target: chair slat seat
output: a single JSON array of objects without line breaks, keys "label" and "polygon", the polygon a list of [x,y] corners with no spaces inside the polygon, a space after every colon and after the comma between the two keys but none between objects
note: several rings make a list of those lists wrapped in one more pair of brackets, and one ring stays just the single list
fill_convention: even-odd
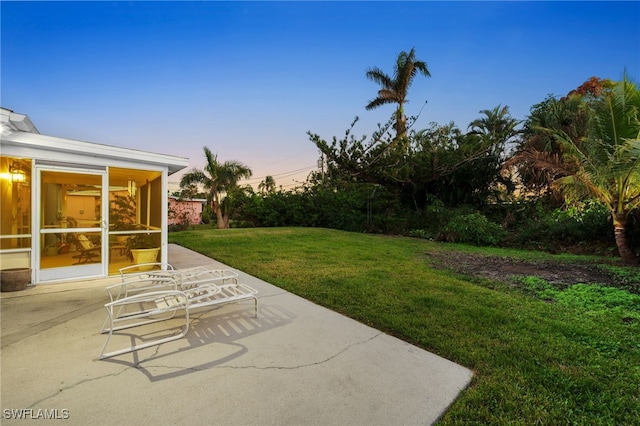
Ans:
[{"label": "chair slat seat", "polygon": [[[248,300],[254,300],[254,315],[258,316],[258,307],[257,290],[247,285],[237,283],[238,274],[231,270],[211,270],[199,267],[182,270],[176,270],[169,266],[163,270],[153,271],[132,275],[123,274],[122,283],[106,287],[111,301],[104,305],[108,315],[100,332],[109,334],[100,354],[100,360],[175,340],[185,337],[189,328],[189,313],[196,309],[213,308],[220,305]],[[171,319],[183,309],[185,322],[180,333],[176,335],[149,341],[109,352],[105,352],[113,333],[117,331]]]}]

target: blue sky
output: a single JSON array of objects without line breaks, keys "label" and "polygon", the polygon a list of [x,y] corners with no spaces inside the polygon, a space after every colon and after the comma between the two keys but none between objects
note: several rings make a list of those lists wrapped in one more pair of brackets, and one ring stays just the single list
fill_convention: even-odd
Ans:
[{"label": "blue sky", "polygon": [[274,175],[277,185],[289,189],[315,168],[319,152],[305,133],[309,130],[327,139],[343,135],[355,116],[361,117],[354,134],[370,135],[379,123],[385,123],[394,111],[392,104],[367,112],[364,106],[377,95],[378,86],[364,77],[367,67],[376,66],[391,74],[397,53],[415,48],[417,59],[427,62],[432,78],[417,77],[409,92],[406,114],[415,115],[425,106],[414,128],[426,128],[430,122],[446,123],[453,121],[463,129],[483,110],[506,104],[515,118],[525,119],[531,107],[549,94],[564,95],[592,76],[620,80],[625,69],[632,78],[640,81],[640,2],[216,2],[1,2],[1,106],[28,115],[43,134],[189,157],[190,167],[203,165],[203,146],[208,146],[222,160],[239,160],[253,169],[255,185],[267,175]]}]

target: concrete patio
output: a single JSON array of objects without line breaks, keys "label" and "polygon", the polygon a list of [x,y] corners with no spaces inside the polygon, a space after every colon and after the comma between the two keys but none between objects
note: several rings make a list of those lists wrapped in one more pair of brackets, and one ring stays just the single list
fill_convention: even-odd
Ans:
[{"label": "concrete patio", "polygon": [[[238,270],[241,281],[259,290],[259,317],[254,319],[252,303],[230,305],[192,315],[191,328],[186,338],[143,350],[100,361],[98,355],[106,337],[98,332],[106,315],[103,306],[108,300],[104,287],[119,278],[31,287],[21,292],[1,293],[1,393],[2,425],[43,423],[42,417],[54,417],[59,424],[97,425],[183,424],[256,425],[371,425],[430,424],[436,421],[470,382],[473,374],[468,369],[305,300]],[[178,246],[169,245],[169,262],[179,268],[202,265],[212,268],[227,268],[220,263]],[[117,336],[126,346],[134,333]],[[160,331],[167,325],[155,324]]]}]

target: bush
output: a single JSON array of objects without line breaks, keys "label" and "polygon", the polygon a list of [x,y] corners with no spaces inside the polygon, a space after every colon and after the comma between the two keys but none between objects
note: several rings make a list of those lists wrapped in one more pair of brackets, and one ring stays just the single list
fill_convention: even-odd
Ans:
[{"label": "bush", "polygon": [[422,229],[414,229],[409,231],[409,236],[411,237],[423,239],[433,239],[434,237],[435,236],[426,230]]},{"label": "bush", "polygon": [[500,244],[506,237],[506,231],[499,225],[490,221],[483,215],[479,213],[473,213],[471,214],[465,214],[454,216],[444,227],[438,236],[439,240],[450,242],[471,243],[479,246],[496,245]]},{"label": "bush", "polygon": [[640,255],[640,207],[630,213],[626,227],[627,241],[630,246],[636,255]]},{"label": "bush", "polygon": [[560,209],[546,210],[542,204],[530,205],[522,208],[522,213],[517,216],[516,223],[520,223],[513,235],[513,243],[517,246],[556,251],[563,245],[568,246],[574,246],[584,243],[589,243],[593,246],[597,242],[615,247],[613,232],[608,209],[602,203],[591,201],[581,205]]},{"label": "bush", "polygon": [[182,212],[179,217],[179,222],[171,224],[168,225],[168,231],[171,232],[175,232],[188,230],[191,226],[191,225],[188,212]]}]

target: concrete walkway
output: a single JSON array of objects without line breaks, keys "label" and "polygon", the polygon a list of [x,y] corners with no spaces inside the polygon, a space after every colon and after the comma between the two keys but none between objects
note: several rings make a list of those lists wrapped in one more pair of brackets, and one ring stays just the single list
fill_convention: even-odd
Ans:
[{"label": "concrete walkway", "polygon": [[[187,338],[102,361],[96,359],[106,338],[98,332],[105,317],[104,304],[108,301],[104,286],[118,279],[42,285],[19,292],[1,293],[1,393],[2,425],[44,423],[36,417],[58,417],[57,424],[92,425],[380,425],[430,424],[437,420],[471,380],[472,373],[465,368],[303,299],[240,271],[240,280],[259,290],[259,318],[253,318],[252,303],[230,305],[195,315]],[[219,269],[227,266],[176,245],[169,245],[169,260],[178,268],[201,265]],[[127,345],[133,334],[117,336]],[[35,419],[30,421],[13,419],[19,415]]]}]

